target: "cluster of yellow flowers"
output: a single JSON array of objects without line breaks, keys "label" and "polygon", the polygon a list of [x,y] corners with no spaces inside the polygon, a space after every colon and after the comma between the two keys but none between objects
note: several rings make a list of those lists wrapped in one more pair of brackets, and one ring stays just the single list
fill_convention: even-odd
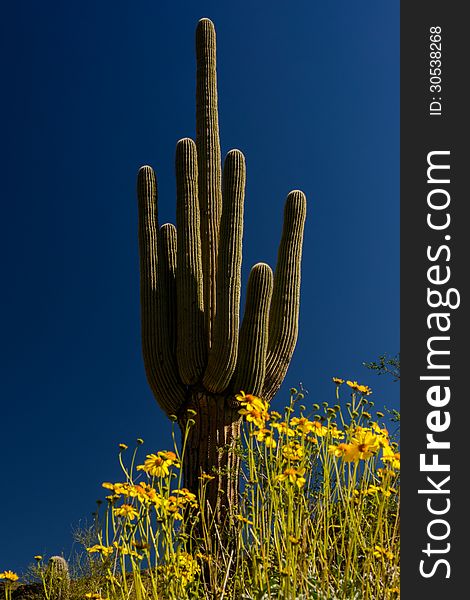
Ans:
[{"label": "cluster of yellow flowers", "polygon": [[374,484],[370,484],[366,489],[362,490],[357,489],[353,490],[353,494],[352,499],[355,504],[359,504],[364,497],[376,497],[382,495],[387,498],[394,494],[398,493],[394,487],[382,485],[380,486]]},{"label": "cluster of yellow flowers", "polygon": [[[112,490],[114,494],[106,497],[112,504],[123,495],[126,499],[135,498],[142,504],[155,506],[156,511],[162,513],[158,516],[170,516],[181,521],[183,517],[180,510],[188,505],[194,508],[198,506],[196,495],[185,488],[174,490],[172,494],[167,497],[159,493],[150,485],[144,482],[136,484],[124,483],[115,483],[103,482],[102,487]],[[135,506],[128,501],[113,509],[115,516],[126,518],[131,521],[139,517],[139,512]],[[152,462],[157,455],[152,454],[147,457],[148,462]],[[168,452],[159,452],[158,454],[171,454]],[[151,471],[153,466],[148,466]]]},{"label": "cluster of yellow flowers", "polygon": [[306,482],[306,480],[304,476],[306,471],[306,467],[296,467],[290,466],[286,468],[281,474],[277,476],[277,481],[286,481],[296,485],[300,490]]},{"label": "cluster of yellow flowers", "polygon": [[183,516],[180,511],[181,510],[188,505],[197,509],[198,505],[196,498],[196,495],[190,492],[185,488],[182,489],[174,491],[174,494],[180,494],[178,497],[172,494],[168,498],[164,498],[161,507],[163,513],[170,516],[174,519],[178,520],[182,520]]},{"label": "cluster of yellow flowers", "polygon": [[141,482],[137,484],[123,483],[115,483],[115,484],[104,482],[101,487],[112,490],[114,493],[106,498],[111,502],[113,502],[122,496],[133,498],[137,498],[139,502],[147,504],[150,503],[157,504],[159,500],[158,495],[154,488],[145,482]]},{"label": "cluster of yellow flowers", "polygon": [[370,387],[365,385],[361,385],[356,381],[346,380],[336,377],[331,378],[338,386],[344,383],[348,386],[354,391],[366,396],[367,396],[373,393]]},{"label": "cluster of yellow flowers", "polygon": [[286,465],[282,473],[277,476],[276,480],[280,482],[287,481],[290,483],[295,484],[300,490],[306,482],[305,476],[306,468],[301,464],[305,457],[305,449],[299,442],[291,441],[282,447],[282,455],[286,463]]},{"label": "cluster of yellow flowers", "polygon": [[376,423],[372,423],[370,427],[355,426],[351,432],[351,441],[348,443],[333,444],[329,446],[330,453],[337,457],[341,458],[346,462],[357,462],[360,460],[366,460],[376,454],[379,449],[382,449],[382,461],[387,462],[393,469],[400,470],[400,453],[395,451],[390,442],[387,430],[381,427]]},{"label": "cluster of yellow flowers", "polygon": [[[115,540],[111,546],[105,546],[101,544],[96,544],[90,547],[86,548],[88,553],[92,554],[94,553],[98,553],[104,558],[105,558],[111,555],[116,551],[122,555],[126,555],[135,557],[140,560],[144,557],[136,552],[138,551],[133,550],[126,545],[121,545]],[[149,548],[149,545],[144,542],[138,543],[133,541],[133,545],[135,546],[139,545],[139,549]]]},{"label": "cluster of yellow flowers", "polygon": [[[330,440],[342,440],[346,437],[346,433],[337,428],[337,424],[329,420],[326,426],[319,420],[311,420],[303,416],[293,418],[288,421],[280,421],[281,415],[275,411],[270,414],[268,410],[268,404],[263,399],[246,393],[242,392],[235,396],[242,406],[239,412],[250,423],[258,427],[250,433],[259,442],[263,442],[268,448],[277,448],[277,443],[274,437],[274,432],[289,438],[300,436],[309,442],[318,443],[318,438],[326,437]],[[390,468],[394,470],[400,470],[400,454],[395,446],[390,443],[388,431],[375,422],[369,422],[370,427],[365,427],[355,424],[347,431],[349,441],[336,444],[329,444],[328,449],[331,454],[348,462],[356,462],[369,459],[381,449],[382,453],[381,459]],[[301,487],[305,482],[303,476],[306,471],[293,466],[289,463],[284,472],[277,477],[279,481],[287,480]],[[282,455],[289,461],[299,461],[304,458],[304,447],[294,442],[290,442],[282,448]],[[358,392],[363,396],[369,396],[372,392],[370,387],[354,381],[333,377],[333,382],[338,386],[346,383],[354,392]],[[371,414],[362,410],[362,416],[370,420]],[[330,416],[335,414],[335,410],[339,409],[339,405],[333,409],[328,409]],[[271,419],[270,428],[265,425]]]},{"label": "cluster of yellow flowers", "polygon": [[4,579],[10,582],[18,581],[19,577],[17,574],[10,570],[4,570],[6,571],[0,573],[0,579]]},{"label": "cluster of yellow flowers", "polygon": [[260,398],[250,394],[247,395],[242,391],[234,397],[239,401],[243,408],[237,412],[245,417],[248,422],[252,422],[260,429],[264,428],[266,421],[270,419],[270,415],[268,411],[268,403]]},{"label": "cluster of yellow flowers", "polygon": [[196,559],[190,554],[186,552],[178,552],[173,563],[167,567],[168,573],[169,576],[178,580],[184,589],[188,584],[192,582],[201,569]]},{"label": "cluster of yellow flowers", "polygon": [[104,557],[108,556],[113,553],[115,548],[112,546],[107,547],[101,544],[96,544],[91,547],[87,547],[87,552],[92,553],[98,553]]},{"label": "cluster of yellow flowers", "polygon": [[[323,437],[327,435],[335,439],[343,439],[344,433],[340,431],[335,423],[329,423],[327,427],[317,420],[310,420],[305,417],[293,417],[290,422],[280,421],[281,415],[276,410],[269,413],[267,402],[260,398],[249,394],[245,394],[243,391],[235,397],[243,407],[238,411],[240,415],[244,416],[247,422],[252,423],[258,428],[250,434],[255,436],[258,442],[263,442],[267,447],[276,448],[277,444],[274,434],[275,430],[280,436],[293,437],[300,435],[305,437],[306,441],[317,443],[317,437]],[[268,420],[272,420],[269,429],[266,426]]]},{"label": "cluster of yellow flowers", "polygon": [[378,545],[376,545],[373,551],[373,555],[378,558],[386,558],[389,560],[393,560],[394,556],[394,554],[390,551]]}]

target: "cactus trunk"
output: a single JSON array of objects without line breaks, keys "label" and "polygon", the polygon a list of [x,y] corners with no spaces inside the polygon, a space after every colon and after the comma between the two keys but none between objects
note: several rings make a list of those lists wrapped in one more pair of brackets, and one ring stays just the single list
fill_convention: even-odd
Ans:
[{"label": "cactus trunk", "polygon": [[[185,487],[197,494],[203,484],[205,491],[205,504],[209,517],[213,514],[217,523],[223,523],[228,513],[236,508],[238,500],[240,461],[238,450],[241,418],[238,412],[238,408],[229,398],[201,391],[193,393],[188,407],[196,414],[189,413],[189,418],[195,422],[188,430],[186,446],[182,467]],[[183,437],[185,433],[187,417],[179,422]],[[204,481],[203,474],[211,476]]]}]

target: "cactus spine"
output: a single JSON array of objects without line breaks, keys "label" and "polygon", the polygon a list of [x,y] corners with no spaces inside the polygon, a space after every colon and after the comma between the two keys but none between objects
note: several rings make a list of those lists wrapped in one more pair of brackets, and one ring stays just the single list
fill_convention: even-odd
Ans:
[{"label": "cactus spine", "polygon": [[[207,490],[208,502],[220,517],[221,511],[236,503],[238,490],[238,460],[235,449],[239,437],[240,419],[234,395],[241,390],[271,400],[283,381],[297,341],[300,292],[300,272],[303,232],[306,213],[306,196],[299,190],[291,191],[286,198],[283,230],[274,277],[269,265],[259,263],[253,267],[249,278],[243,322],[239,323],[241,280],[243,213],[246,174],[244,155],[238,150],[232,150],[226,155],[222,173],[218,120],[216,66],[216,37],[213,23],[208,19],[201,19],[196,30],[197,81],[196,90],[196,141],[186,138],[179,141],[176,148],[177,228],[167,223],[158,229],[156,178],[152,167],[144,166],[138,172],[139,231],[143,353],[148,381],[159,404],[168,415],[177,415],[180,426],[184,429],[189,407],[196,412],[183,467],[186,487],[196,492],[201,471],[211,474],[215,466],[219,473]],[[219,452],[220,447],[230,448],[228,452]]]}]

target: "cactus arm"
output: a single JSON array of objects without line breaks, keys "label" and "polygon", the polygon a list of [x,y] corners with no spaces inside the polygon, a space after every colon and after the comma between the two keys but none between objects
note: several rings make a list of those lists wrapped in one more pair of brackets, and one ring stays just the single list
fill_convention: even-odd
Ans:
[{"label": "cactus arm", "polygon": [[199,181],[199,193],[203,271],[205,321],[208,349],[212,342],[212,325],[216,310],[216,276],[219,230],[222,201],[221,176],[221,156],[219,134],[217,99],[216,55],[216,35],[213,23],[208,19],[200,19],[196,32],[196,56],[197,60],[196,93],[196,142],[198,157]]},{"label": "cactus arm", "polygon": [[275,272],[273,294],[269,317],[269,338],[265,382],[262,396],[267,400],[271,400],[279,388],[285,376],[297,341],[300,298],[301,261],[303,234],[306,215],[306,199],[304,193],[295,189],[288,194],[285,206],[283,231],[278,253],[278,258]]},{"label": "cactus arm", "polygon": [[[184,390],[178,379],[175,362],[172,358],[171,345],[167,332],[169,317],[162,301],[163,296],[160,292],[162,288],[167,288],[168,284],[164,281],[159,281],[158,274],[165,271],[159,265],[157,247],[158,242],[157,189],[155,174],[152,168],[144,165],[139,171],[138,176],[137,189],[139,204],[139,238],[140,260],[141,300],[141,320],[144,362],[147,375],[152,390],[160,405],[167,414],[174,414],[184,400]],[[160,257],[169,263],[171,258]]]},{"label": "cactus arm", "polygon": [[249,394],[261,395],[265,378],[266,359],[268,344],[268,326],[269,310],[273,289],[273,274],[271,268],[266,263],[257,263],[251,270],[248,282],[245,309],[240,335],[237,371],[233,383],[233,392],[237,393],[242,390]]},{"label": "cactus arm", "polygon": [[161,361],[160,374],[161,378],[158,382],[161,397],[169,396],[172,400],[173,414],[175,414],[186,399],[185,388],[179,376],[176,358],[176,332],[177,328],[176,283],[177,248],[177,232],[175,226],[171,224],[164,224],[160,229],[159,246],[160,258],[158,268],[158,288],[159,310],[157,325],[160,336],[159,340]]},{"label": "cactus arm", "polygon": [[192,139],[186,138],[178,142],[176,152],[177,229],[178,233],[176,278],[178,326],[177,331],[177,359],[179,371],[183,383],[190,385],[197,383],[201,377],[206,363],[207,349],[205,341],[203,297],[203,278],[201,258],[200,223],[198,200],[198,175],[196,146]]},{"label": "cactus arm", "polygon": [[223,204],[220,228],[220,240],[217,273],[217,310],[213,327],[213,338],[208,360],[208,364],[203,382],[206,389],[212,392],[221,392],[226,389],[235,371],[238,351],[240,295],[241,287],[242,244],[243,228],[243,209],[246,175],[244,155],[238,150],[231,150],[227,155],[224,162],[223,179]]},{"label": "cactus arm", "polygon": [[160,258],[158,265],[159,291],[159,299],[162,303],[163,315],[167,315],[167,327],[168,339],[170,343],[168,346],[168,356],[173,358],[174,367],[176,374],[176,362],[174,358],[176,354],[177,320],[176,301],[176,279],[177,257],[177,230],[173,224],[167,223],[160,227],[159,244],[158,250]]}]

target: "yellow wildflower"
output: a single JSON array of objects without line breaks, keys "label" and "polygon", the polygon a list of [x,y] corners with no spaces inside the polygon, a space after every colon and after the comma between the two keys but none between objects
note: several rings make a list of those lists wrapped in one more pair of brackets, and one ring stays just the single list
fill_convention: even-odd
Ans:
[{"label": "yellow wildflower", "polygon": [[247,396],[243,391],[240,394],[235,396],[236,398],[241,404],[243,408],[238,411],[239,414],[245,417],[248,422],[252,422],[260,429],[264,428],[265,422],[271,418],[268,411],[268,404],[262,399],[256,396],[248,394]]},{"label": "yellow wildflower", "polygon": [[129,556],[134,557],[135,557],[140,560],[144,557],[143,556],[139,554],[134,550],[130,549],[128,546],[122,545],[120,546],[116,540],[113,544],[116,549],[120,554]]},{"label": "yellow wildflower", "polygon": [[392,448],[388,445],[383,447],[382,454],[382,461],[389,463],[392,467],[394,469],[400,470],[400,452],[394,452]]},{"label": "yellow wildflower", "polygon": [[192,556],[191,554],[184,552],[179,552],[176,557],[176,565],[174,565],[175,574],[179,579],[183,586],[185,587],[194,580],[195,575],[200,572],[200,567],[197,562]]},{"label": "yellow wildflower", "polygon": [[10,570],[4,570],[6,571],[0,573],[0,579],[5,579],[8,581],[13,582],[18,580],[20,578],[17,574]]},{"label": "yellow wildflower", "polygon": [[278,431],[280,435],[281,434],[287,435],[289,437],[293,437],[296,435],[294,430],[288,426],[286,422],[281,422],[279,423],[272,423],[272,427]]},{"label": "yellow wildflower", "polygon": [[140,515],[139,514],[133,506],[128,504],[123,504],[122,506],[113,509],[115,514],[115,515],[125,517],[131,520],[132,520]]},{"label": "yellow wildflower", "polygon": [[359,460],[359,453],[358,449],[356,445],[344,443],[341,443],[337,445],[330,445],[328,449],[330,453],[337,457],[341,457],[345,462],[349,462]]},{"label": "yellow wildflower", "polygon": [[300,540],[297,538],[291,535],[290,534],[288,538],[291,543],[295,545],[299,544]]},{"label": "yellow wildflower", "polygon": [[343,384],[345,380],[340,378],[334,377],[333,376],[332,380],[335,384],[339,385]]},{"label": "yellow wildflower", "polygon": [[321,437],[325,436],[328,432],[328,428],[322,425],[320,421],[313,421],[313,428],[312,430],[314,434]]},{"label": "yellow wildflower", "polygon": [[151,476],[162,477],[169,475],[169,463],[160,456],[153,454],[147,456],[144,465],[138,465],[136,470],[142,470],[146,472]]},{"label": "yellow wildflower", "polygon": [[353,381],[347,380],[346,384],[355,391],[357,391],[366,396],[372,394],[372,391],[370,387],[364,385],[360,385],[357,381]]},{"label": "yellow wildflower", "polygon": [[88,553],[99,553],[103,556],[107,556],[113,553],[114,550],[113,547],[107,547],[100,544],[95,544],[94,546],[86,548]]},{"label": "yellow wildflower", "polygon": [[292,461],[299,461],[303,459],[305,455],[305,451],[303,447],[297,442],[290,442],[282,448],[282,453],[285,458]]},{"label": "yellow wildflower", "polygon": [[252,435],[256,436],[257,442],[264,442],[267,447],[276,448],[276,440],[273,438],[271,430],[264,428],[252,432]]},{"label": "yellow wildflower", "polygon": [[180,508],[183,507],[186,502],[184,498],[178,498],[173,495],[169,495],[168,499],[162,498],[161,508],[167,516],[169,516],[176,520],[183,520],[183,515],[179,511]]},{"label": "yellow wildflower", "polygon": [[152,476],[161,477],[165,477],[169,475],[169,467],[174,466],[179,468],[180,464],[175,453],[170,451],[161,451],[156,454],[147,455],[144,465],[138,465],[136,470],[142,470]]},{"label": "yellow wildflower", "polygon": [[330,423],[328,430],[329,435],[334,439],[343,439],[345,436],[344,432],[338,429],[336,423]]},{"label": "yellow wildflower", "polygon": [[394,558],[394,554],[390,551],[378,545],[377,544],[374,548],[373,555],[378,558],[382,557],[386,557],[387,559],[391,560]]},{"label": "yellow wildflower", "polygon": [[356,447],[357,447],[358,459],[365,459],[370,458],[373,454],[380,446],[380,439],[369,430],[365,428],[358,427],[351,441],[351,444]]},{"label": "yellow wildflower", "polygon": [[396,493],[396,489],[392,487],[388,488],[388,489],[382,486],[370,485],[368,489],[365,492],[366,495],[375,495],[379,493],[383,494],[386,497],[390,497],[392,493]]},{"label": "yellow wildflower", "polygon": [[253,522],[247,519],[247,518],[240,514],[238,514],[234,516],[237,519],[241,522],[246,524],[253,525]]},{"label": "yellow wildflower", "polygon": [[194,493],[190,492],[187,488],[181,488],[183,489],[175,490],[174,493],[180,495],[181,497],[179,500],[190,504],[191,506],[196,507],[198,506],[197,497]]},{"label": "yellow wildflower", "polygon": [[298,418],[294,416],[290,422],[292,426],[297,428],[301,433],[306,434],[310,433],[314,430],[315,426],[313,421],[311,421],[305,417]]},{"label": "yellow wildflower", "polygon": [[105,488],[113,491],[115,496],[118,497],[121,495],[130,496],[135,496],[137,495],[133,487],[128,483],[117,483],[113,484],[108,482],[104,482],[101,486]]},{"label": "yellow wildflower", "polygon": [[318,438],[313,436],[306,436],[305,439],[306,441],[311,443],[319,445],[318,444]]},{"label": "yellow wildflower", "polygon": [[202,475],[198,478],[203,481],[205,481],[203,480],[210,481],[216,478],[215,477],[215,476],[210,475],[206,473],[202,473]]},{"label": "yellow wildflower", "polygon": [[365,492],[366,495],[374,495],[381,491],[382,489],[381,487],[374,485],[370,485]]},{"label": "yellow wildflower", "polygon": [[159,456],[163,457],[165,460],[170,461],[173,463],[171,464],[179,465],[179,464],[176,453],[172,451],[162,451],[158,452]]},{"label": "yellow wildflower", "polygon": [[176,492],[173,493],[183,496],[185,500],[189,501],[187,502],[192,502],[196,499],[196,495],[188,490],[187,488],[183,488],[174,491]]},{"label": "yellow wildflower", "polygon": [[289,467],[284,470],[283,473],[277,476],[276,479],[279,482],[287,480],[292,484],[296,484],[299,489],[305,484],[306,480],[303,476],[305,475],[306,469],[302,468],[297,469],[293,467]]},{"label": "yellow wildflower", "polygon": [[378,468],[377,471],[377,475],[382,479],[384,479],[388,477],[392,477],[396,476],[396,474],[394,470],[387,467],[385,468]]},{"label": "yellow wildflower", "polygon": [[149,503],[158,504],[160,501],[160,497],[152,486],[144,482],[140,483],[135,485],[134,484],[133,489],[138,500],[145,504]]}]

